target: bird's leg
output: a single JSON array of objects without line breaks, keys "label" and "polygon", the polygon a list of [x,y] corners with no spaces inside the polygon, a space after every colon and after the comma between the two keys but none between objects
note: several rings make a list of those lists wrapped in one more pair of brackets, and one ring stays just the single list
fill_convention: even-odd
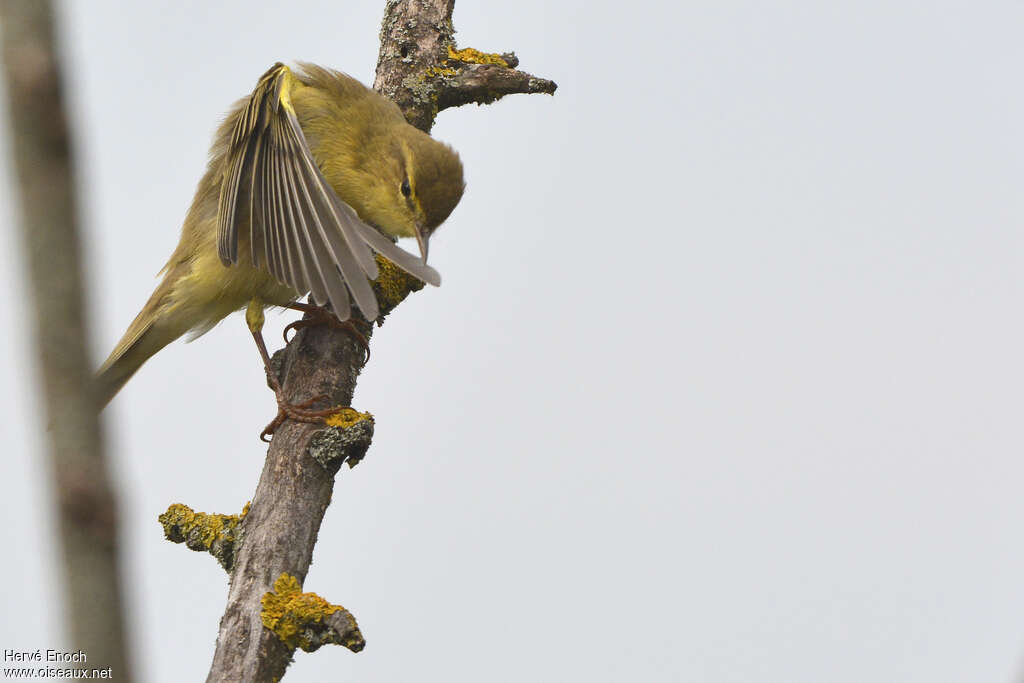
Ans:
[{"label": "bird's leg", "polygon": [[326,417],[338,412],[339,406],[325,409],[310,409],[311,404],[328,397],[324,395],[319,395],[301,403],[293,404],[288,402],[276,373],[272,369],[271,362],[262,333],[262,328],[265,320],[262,301],[258,298],[252,298],[246,312],[246,321],[255,341],[263,362],[268,380],[274,392],[278,407],[277,415],[264,429],[260,435],[262,441],[269,442],[269,437],[288,419],[300,422],[314,423],[323,421]]},{"label": "bird's leg", "polygon": [[283,331],[284,343],[289,343],[288,332],[316,325],[327,325],[343,331],[353,337],[362,348],[364,353],[363,366],[370,360],[370,349],[366,335],[359,330],[354,319],[340,321],[334,314],[323,307],[312,304],[293,302],[283,306],[287,308],[305,313],[311,316],[288,324]]}]

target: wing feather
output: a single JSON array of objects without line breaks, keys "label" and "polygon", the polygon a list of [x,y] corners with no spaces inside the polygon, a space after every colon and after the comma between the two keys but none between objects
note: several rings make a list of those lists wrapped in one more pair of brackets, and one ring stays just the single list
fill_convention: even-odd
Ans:
[{"label": "wing feather", "polygon": [[421,258],[404,250],[399,247],[387,237],[372,227],[363,223],[359,223],[356,228],[362,239],[372,248],[390,261],[418,279],[434,286],[440,286],[441,278],[437,270],[423,262]]},{"label": "wing feather", "polygon": [[[302,291],[308,288],[299,259],[299,251],[295,233],[303,228],[292,222],[282,224],[273,223],[273,229],[282,247],[280,269],[283,274],[283,281]],[[262,169],[265,174],[269,175],[283,163],[288,163],[280,148],[276,135],[277,131],[272,129],[271,146],[275,154],[271,158],[273,163]]]},{"label": "wing feather", "polygon": [[[358,238],[355,225],[362,223],[355,211],[340,199],[331,187],[314,161],[312,153],[294,113],[289,111],[287,117],[292,136],[298,148],[297,157],[301,159],[304,175],[316,189],[320,195],[333,223],[338,226],[347,246],[363,270],[371,279],[377,277],[377,266],[372,254],[364,242]],[[337,252],[340,245],[334,249]]]},{"label": "wing feather", "polygon": [[[312,292],[314,300],[318,305],[323,305],[330,300],[328,279],[324,275],[321,263],[323,259],[310,237],[301,220],[296,220],[296,211],[292,201],[293,194],[289,189],[289,181],[285,178],[289,170],[287,162],[276,164],[275,171],[282,200],[286,203],[288,219],[282,229],[290,231],[290,236],[294,240],[309,288]],[[335,308],[342,311],[347,310],[347,296],[335,297],[338,302]],[[344,294],[344,287],[339,290]]]},{"label": "wing feather", "polygon": [[[377,302],[364,272],[360,267],[354,254],[345,248],[333,252],[331,262],[335,267],[335,272],[340,275],[348,287],[357,305],[368,320],[374,320],[379,312]],[[292,159],[291,169],[296,193],[304,202],[302,219],[304,228],[311,234],[326,242],[329,231],[325,228],[321,219],[323,212],[322,204],[309,189],[309,178],[302,173],[303,169],[298,160]]]}]

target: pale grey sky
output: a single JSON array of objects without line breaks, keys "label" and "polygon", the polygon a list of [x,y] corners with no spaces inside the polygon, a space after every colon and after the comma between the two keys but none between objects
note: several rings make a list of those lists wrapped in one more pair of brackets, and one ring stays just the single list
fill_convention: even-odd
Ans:
[{"label": "pale grey sky", "polygon": [[[353,610],[369,642],[365,652],[298,653],[287,681],[700,681],[714,682],[1011,681],[1024,659],[1024,437],[1022,433],[1024,93],[1020,87],[1024,4],[1018,0],[970,2],[460,2],[454,15],[461,45],[519,53],[523,68],[560,83],[556,97],[521,97],[441,114],[434,134],[461,151],[468,193],[430,249],[445,285],[412,297],[378,332],[354,404],[377,415],[375,443],[358,469],[342,472],[305,587]],[[61,15],[81,168],[97,364],[148,296],[174,245],[219,117],[275,60],[309,60],[371,81],[383,2],[92,2],[65,2]],[[205,511],[237,512],[253,492],[265,450],[256,437],[275,407],[240,315],[193,344],[175,343],[148,363],[104,413],[124,504],[124,539],[138,680],[171,683],[206,677],[228,580],[212,559],[165,542],[155,517],[174,501]],[[2,407],[8,436],[0,545],[8,549],[0,648],[36,649],[61,643],[52,546],[18,253],[13,231],[4,229],[0,251]],[[0,219],[10,226],[9,163],[4,140]],[[270,340],[292,316],[271,315]]]}]

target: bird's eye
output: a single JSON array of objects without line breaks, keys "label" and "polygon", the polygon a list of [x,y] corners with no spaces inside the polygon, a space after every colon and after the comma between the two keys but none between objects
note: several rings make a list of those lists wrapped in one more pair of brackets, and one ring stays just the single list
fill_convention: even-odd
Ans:
[{"label": "bird's eye", "polygon": [[406,198],[410,197],[411,193],[411,188],[408,179],[404,179],[401,185],[401,192]]}]

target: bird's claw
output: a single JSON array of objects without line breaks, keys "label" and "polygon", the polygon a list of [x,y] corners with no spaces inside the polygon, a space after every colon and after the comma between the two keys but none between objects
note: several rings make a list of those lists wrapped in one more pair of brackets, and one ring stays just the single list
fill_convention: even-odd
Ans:
[{"label": "bird's claw", "polygon": [[365,335],[359,331],[352,320],[340,321],[332,314],[322,308],[318,307],[307,312],[310,317],[291,322],[283,329],[283,339],[286,344],[290,343],[289,332],[312,326],[324,324],[346,332],[361,346],[364,354],[363,365],[368,364],[370,357],[370,350],[368,341]]},{"label": "bird's claw", "polygon": [[264,429],[259,436],[262,442],[269,443],[276,430],[288,419],[298,422],[311,423],[323,422],[326,417],[338,412],[340,408],[336,406],[324,409],[310,409],[309,407],[318,401],[326,399],[328,395],[318,395],[306,401],[296,404],[290,404],[278,397],[278,411],[276,416]]}]

